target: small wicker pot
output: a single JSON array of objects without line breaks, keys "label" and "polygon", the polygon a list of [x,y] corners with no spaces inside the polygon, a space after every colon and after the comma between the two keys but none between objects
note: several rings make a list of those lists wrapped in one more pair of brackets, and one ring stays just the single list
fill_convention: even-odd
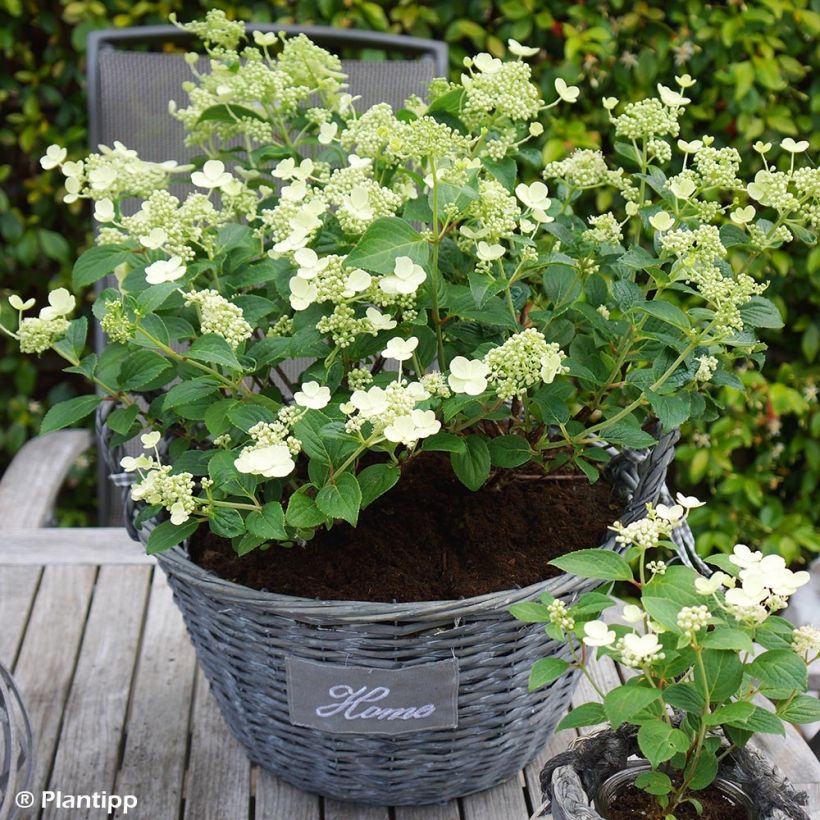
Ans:
[{"label": "small wicker pot", "polygon": [[[567,651],[536,626],[517,621],[506,611],[512,603],[535,599],[543,592],[570,600],[596,583],[564,575],[527,587],[455,601],[390,604],[348,601],[319,601],[258,591],[224,580],[190,562],[184,544],[157,556],[183,615],[200,662],[230,730],[244,746],[251,760],[301,789],[338,799],[381,805],[412,805],[440,802],[494,786],[519,772],[542,748],[568,703],[577,679],[569,675],[534,693],[528,692],[528,679],[534,660]],[[383,670],[413,670],[412,675],[424,674],[431,664],[454,660],[457,664],[456,718],[450,727],[391,734],[336,733],[294,723],[289,699],[288,670],[294,658],[328,665]],[[629,499],[621,520],[627,523],[643,516],[646,504],[665,496],[664,479],[678,433],[674,431],[663,436],[651,452],[618,454],[609,464],[609,481]],[[146,542],[149,525],[131,533]],[[126,501],[126,522],[133,521],[133,505]],[[613,536],[601,548],[617,549]],[[117,483],[125,483],[123,476],[112,476]]]},{"label": "small wicker pot", "polygon": [[16,795],[29,788],[34,768],[34,749],[31,725],[20,694],[11,676],[4,667],[0,664],[0,817],[9,820],[17,816]]},{"label": "small wicker pot", "polygon": [[[604,820],[609,816],[607,809],[620,789],[633,781],[638,774],[651,768],[646,761],[633,758],[639,755],[635,727],[624,726],[617,730],[605,730],[582,738],[568,751],[548,761],[541,773],[541,784],[545,799],[544,808],[550,807],[552,820]],[[728,798],[747,811],[749,820],[810,820],[801,807],[807,803],[806,793],[798,793],[756,752],[743,749],[734,751],[722,761],[714,786]]]}]

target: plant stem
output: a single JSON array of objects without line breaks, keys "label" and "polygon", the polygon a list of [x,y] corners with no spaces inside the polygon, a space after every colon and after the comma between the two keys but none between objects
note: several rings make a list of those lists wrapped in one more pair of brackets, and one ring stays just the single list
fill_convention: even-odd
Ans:
[{"label": "plant stem", "polygon": [[434,239],[432,243],[431,274],[430,282],[431,298],[431,309],[437,340],[437,354],[439,370],[444,371],[447,365],[444,352],[442,325],[438,302],[438,292],[440,283],[439,266],[439,249],[441,238],[439,231],[438,192],[438,184],[435,163],[431,157],[430,164],[433,181],[433,192],[432,211],[433,233]]}]

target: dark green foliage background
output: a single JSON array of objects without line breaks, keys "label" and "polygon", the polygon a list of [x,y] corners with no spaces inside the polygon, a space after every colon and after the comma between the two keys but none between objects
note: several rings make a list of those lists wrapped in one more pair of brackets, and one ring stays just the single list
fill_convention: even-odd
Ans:
[{"label": "dark green foliage background", "polygon": [[[577,146],[594,148],[607,139],[606,118],[599,101],[609,95],[629,101],[654,92],[657,81],[672,86],[674,73],[688,72],[698,80],[686,119],[688,139],[712,132],[720,143],[733,144],[753,163],[750,145],[755,139],[810,138],[815,157],[820,144],[816,129],[820,101],[817,78],[820,0],[634,1],[570,3],[539,0],[443,0],[383,2],[356,0],[302,0],[236,4],[218,0],[59,0],[0,0],[0,44],[4,61],[0,90],[3,118],[0,127],[0,294],[5,312],[10,291],[43,297],[49,288],[67,284],[72,259],[89,241],[89,217],[83,202],[67,207],[55,202],[62,179],[58,172],[41,172],[37,160],[52,141],[66,146],[72,159],[84,153],[87,135],[83,82],[85,37],[90,29],[164,22],[173,10],[184,20],[199,16],[208,8],[222,7],[234,18],[366,28],[444,39],[450,44],[453,73],[458,73],[462,57],[485,49],[501,57],[508,37],[544,49],[532,64],[549,100],[557,75],[582,86],[579,104],[559,107],[551,119],[543,146],[545,160],[561,157]],[[746,394],[727,390],[727,414],[705,428],[684,430],[674,483],[715,498],[694,520],[702,549],[729,549],[738,540],[781,552],[790,560],[808,559],[820,549],[820,505],[816,503],[820,472],[820,412],[813,386],[820,386],[820,317],[820,250],[798,256],[776,255],[769,292],[785,317],[786,329],[771,336],[769,360],[763,373],[748,371]],[[52,402],[87,388],[66,380],[57,361],[46,355],[38,361],[20,357],[13,346],[0,347],[0,469],[38,428],[43,413]],[[76,525],[93,505],[92,470],[78,468],[73,477],[74,492],[62,500],[60,523]]]}]

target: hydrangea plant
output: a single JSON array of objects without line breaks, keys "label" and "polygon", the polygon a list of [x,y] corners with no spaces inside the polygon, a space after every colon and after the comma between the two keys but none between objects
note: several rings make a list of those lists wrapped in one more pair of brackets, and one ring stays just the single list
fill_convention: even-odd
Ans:
[{"label": "hydrangea plant", "polygon": [[[569,661],[555,656],[537,661],[531,672],[530,689],[538,689],[574,669],[584,675],[599,699],[576,707],[561,720],[556,730],[607,724],[615,730],[626,724],[636,727],[638,747],[652,768],[638,775],[635,784],[656,801],[657,817],[672,818],[683,803],[691,803],[699,815],[703,811],[696,794],[714,782],[720,761],[737,748],[743,748],[755,732],[784,734],[784,723],[809,723],[820,720],[820,701],[807,693],[807,667],[820,656],[820,630],[810,625],[798,627],[774,613],[785,608],[791,595],[810,580],[807,571],[790,571],[781,555],[764,555],[740,543],[730,555],[720,554],[706,560],[718,568],[709,578],[684,565],[663,560],[674,548],[670,535],[702,501],[678,494],[676,505],[647,505],[647,516],[626,526],[618,523],[612,527],[625,554],[601,550],[580,550],[551,562],[565,571],[584,578],[621,582],[625,595],[588,592],[569,605],[546,594],[538,601],[511,606],[512,615],[530,623],[544,623],[547,634],[567,646]],[[612,658],[622,669],[624,684],[604,692],[589,669],[596,656]]]},{"label": "hydrangea plant", "polygon": [[[761,361],[754,328],[779,326],[779,313],[746,269],[761,254],[804,234],[818,223],[818,171],[795,161],[806,145],[784,140],[776,158],[749,183],[740,176],[741,156],[708,137],[690,143],[676,140],[692,78],[676,77],[677,90],[660,84],[657,98],[626,103],[605,99],[621,167],[597,151],[581,150],[544,167],[527,143],[544,132],[548,109],[577,100],[581,90],[557,79],[554,99],[546,104],[530,75],[531,49],[511,41],[509,62],[482,53],[467,61],[460,82],[433,80],[424,99],[412,96],[397,113],[384,103],[360,112],[338,59],[304,38],[252,32],[214,10],[202,21],[181,26],[204,40],[210,70],[201,72],[192,53],[187,105],[169,104],[198,157],[190,164],[147,162],[119,141],[77,162],[53,145],[40,162],[65,174],[65,201],[89,200],[99,227],[96,245],[77,259],[73,283],[79,291],[113,273],[117,283],[98,294],[92,308],[109,341],[101,354],[85,353],[87,319],[70,319],[76,301],[66,290],[55,291],[37,317],[23,315],[32,306],[15,297],[19,326],[5,329],[31,354],[53,349],[99,390],[57,406],[42,423],[44,432],[79,422],[107,399],[120,404],[107,418],[117,444],[146,433],[146,454],[124,460],[123,468],[138,473],[132,495],[148,505],[143,515],[171,514],[152,534],[150,550],[162,550],[188,537],[204,522],[243,554],[270,541],[293,542],[340,518],[355,525],[360,511],[397,482],[407,461],[426,451],[447,452],[457,477],[475,491],[498,472],[521,470],[549,473],[570,463],[594,482],[610,453],[602,445],[651,447],[645,424],[655,418],[668,429],[690,418],[717,416],[712,386],[736,383],[733,360]],[[737,267],[726,262],[730,246],[742,250]],[[182,198],[168,189],[182,182],[194,189]],[[171,445],[160,453],[154,440],[158,431]],[[293,359],[305,364],[294,378]]]}]

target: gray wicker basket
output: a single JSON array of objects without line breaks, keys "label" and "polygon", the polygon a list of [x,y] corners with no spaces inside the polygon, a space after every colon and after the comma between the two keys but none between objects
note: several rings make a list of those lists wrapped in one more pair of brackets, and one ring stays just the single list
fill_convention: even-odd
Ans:
[{"label": "gray wicker basket", "polygon": [[34,748],[31,725],[20,694],[11,676],[0,663],[0,818],[11,820],[18,814],[15,798],[18,793],[29,788],[33,774],[34,760]]},{"label": "gray wicker basket", "polygon": [[[528,692],[528,679],[534,660],[567,651],[536,626],[514,620],[506,610],[515,602],[535,599],[543,592],[571,599],[595,584],[565,575],[527,587],[455,601],[387,604],[349,601],[318,601],[253,590],[215,576],[190,561],[183,544],[157,556],[181,610],[201,664],[229,728],[246,749],[250,759],[303,790],[338,799],[382,805],[412,805],[440,802],[491,787],[516,774],[540,752],[568,703],[577,680],[568,675],[533,693]],[[286,670],[287,657],[350,667],[404,669],[456,658],[458,666],[457,726],[393,735],[335,734],[291,723]],[[630,499],[620,520],[627,523],[643,516],[646,502],[655,502],[664,491],[666,469],[674,454],[677,430],[664,435],[650,452],[624,452],[610,462],[608,479]],[[151,524],[135,530],[131,533],[145,543]],[[126,499],[126,521],[133,521],[133,505]],[[605,549],[617,549],[613,536],[600,545]],[[111,476],[123,486],[126,476]]]}]

